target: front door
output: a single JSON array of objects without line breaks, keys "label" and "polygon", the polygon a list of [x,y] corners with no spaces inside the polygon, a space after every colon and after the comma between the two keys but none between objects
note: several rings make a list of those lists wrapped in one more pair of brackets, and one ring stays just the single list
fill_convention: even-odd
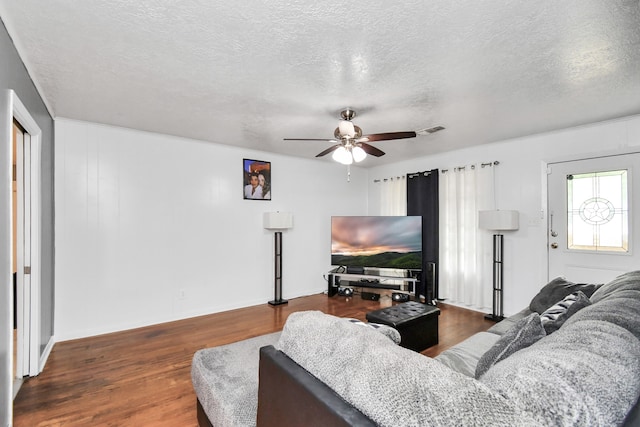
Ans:
[{"label": "front door", "polygon": [[548,184],[548,210],[549,214],[548,235],[548,253],[549,279],[564,275],[570,281],[585,283],[606,283],[622,273],[640,268],[640,224],[634,224],[632,220],[635,213],[640,211],[640,197],[634,197],[634,189],[640,190],[640,154],[631,154],[549,164]]}]

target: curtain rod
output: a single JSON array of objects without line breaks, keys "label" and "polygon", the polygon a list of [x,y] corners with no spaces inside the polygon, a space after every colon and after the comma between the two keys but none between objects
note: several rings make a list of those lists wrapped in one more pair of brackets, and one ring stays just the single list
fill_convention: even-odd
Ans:
[{"label": "curtain rod", "polygon": [[500,162],[498,161],[493,161],[495,162],[481,163],[481,167],[483,168],[487,166],[496,166],[500,164]]},{"label": "curtain rod", "polygon": [[373,181],[374,183],[385,182],[396,179],[400,180],[401,179],[405,179],[405,176],[396,176],[394,179],[394,177],[379,179],[374,179]]},{"label": "curtain rod", "polygon": [[[492,161],[494,162],[481,163],[480,165],[482,168],[487,167],[496,166],[500,164],[500,162],[498,161]],[[460,171],[465,170],[467,166],[458,166],[453,168],[454,172],[456,171]],[[476,166],[477,165],[473,164],[469,166],[471,170],[475,169]],[[441,172],[445,174],[448,170],[449,169],[442,169]]]},{"label": "curtain rod", "polygon": [[[420,171],[422,172],[409,173],[407,174],[409,178],[413,178],[421,175],[428,176],[431,174],[431,171]],[[385,182],[396,179],[405,179],[405,176],[398,176],[394,178],[394,177],[379,179],[374,179],[373,181],[374,183]],[[498,160],[490,162],[482,163],[480,165],[482,168],[496,166],[500,164]],[[454,171],[458,171],[465,170],[467,166],[458,166],[453,168]],[[446,173],[449,169],[441,169],[441,173]],[[474,164],[468,166],[472,169],[475,169],[476,165]]]},{"label": "curtain rod", "polygon": [[429,176],[431,173],[431,171],[422,171],[420,172],[412,173],[408,174],[409,179],[410,178],[413,178],[421,175],[425,176]]}]

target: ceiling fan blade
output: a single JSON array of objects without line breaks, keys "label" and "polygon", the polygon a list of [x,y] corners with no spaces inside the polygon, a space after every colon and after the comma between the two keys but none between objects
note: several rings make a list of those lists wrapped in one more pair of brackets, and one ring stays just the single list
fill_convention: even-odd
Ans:
[{"label": "ceiling fan blade", "polygon": [[314,157],[321,157],[334,151],[338,148],[342,146],[342,144],[337,144],[333,146],[332,146],[318,154]]},{"label": "ceiling fan blade", "polygon": [[417,135],[415,131],[406,131],[402,132],[398,132],[382,133],[375,134],[365,135],[360,138],[358,138],[358,142],[364,141],[365,142],[370,142],[399,139],[412,138],[416,137]]},{"label": "ceiling fan blade", "polygon": [[315,141],[334,142],[339,142],[335,139],[328,139],[324,138],[320,139],[312,138],[283,138],[283,140],[288,141]]},{"label": "ceiling fan blade", "polygon": [[385,153],[377,148],[366,143],[362,142],[358,144],[366,153],[377,157],[383,156]]}]

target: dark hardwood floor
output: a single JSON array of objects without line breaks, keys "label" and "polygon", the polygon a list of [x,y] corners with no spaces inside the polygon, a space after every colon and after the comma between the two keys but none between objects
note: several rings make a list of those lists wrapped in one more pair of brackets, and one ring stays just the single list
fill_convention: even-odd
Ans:
[{"label": "dark hardwood floor", "polygon": [[[37,377],[26,380],[14,402],[14,427],[53,426],[197,426],[195,405],[196,399],[191,383],[190,368],[193,353],[199,349],[221,345],[280,330],[290,313],[305,310],[318,310],[335,316],[356,318],[365,321],[365,313],[391,304],[389,297],[374,301],[338,296],[330,298],[323,294],[289,300],[289,304],[274,307],[267,304],[95,337],[56,343],[43,372]],[[480,313],[440,303],[441,314],[439,321],[439,344],[422,352],[429,356],[434,356],[477,332],[486,330],[493,324]]]}]

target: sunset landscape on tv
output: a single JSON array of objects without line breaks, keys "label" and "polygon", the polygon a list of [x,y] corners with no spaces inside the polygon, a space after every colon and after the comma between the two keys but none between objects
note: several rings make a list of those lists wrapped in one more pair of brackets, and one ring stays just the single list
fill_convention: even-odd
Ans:
[{"label": "sunset landscape on tv", "polygon": [[422,217],[418,216],[333,216],[331,220],[331,257],[332,265],[337,266],[382,268],[405,269],[422,269]]}]

